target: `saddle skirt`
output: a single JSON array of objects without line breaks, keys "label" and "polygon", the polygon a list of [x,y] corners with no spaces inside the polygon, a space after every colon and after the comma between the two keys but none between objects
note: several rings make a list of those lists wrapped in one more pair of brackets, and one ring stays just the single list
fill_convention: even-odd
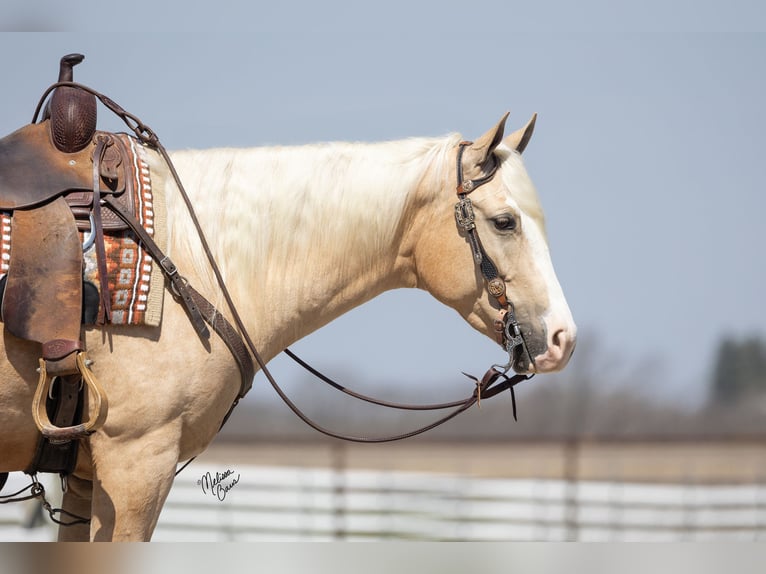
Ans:
[{"label": "saddle skirt", "polygon": [[[83,247],[83,283],[97,291],[100,287],[95,244],[91,239],[89,215],[92,209],[92,159],[92,145],[75,154],[63,154],[57,150],[49,153],[48,130],[44,122],[23,128],[0,141],[0,281],[7,274],[13,251],[12,237],[13,221],[12,210],[44,202],[57,191],[63,195],[76,221]],[[109,208],[101,207],[103,223],[108,282],[112,308],[111,323],[119,325],[137,325],[160,326],[162,315],[164,281],[161,270],[123,222]],[[116,195],[161,247],[166,247],[166,226],[163,188],[153,185],[143,146],[128,134],[112,134],[113,141],[123,148],[121,154],[110,148],[112,154],[104,162],[107,177],[102,177],[102,192]],[[22,173],[34,173],[34,177],[21,177]]]}]

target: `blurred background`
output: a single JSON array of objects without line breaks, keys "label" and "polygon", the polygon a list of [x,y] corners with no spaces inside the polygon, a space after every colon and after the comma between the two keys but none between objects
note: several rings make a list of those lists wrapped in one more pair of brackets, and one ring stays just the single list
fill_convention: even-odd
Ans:
[{"label": "blurred background", "polygon": [[[423,2],[252,2],[245,6],[224,2],[140,3],[117,20],[80,2],[62,11],[56,2],[0,6],[0,49],[4,54],[0,134],[7,134],[30,120],[39,96],[56,78],[60,56],[75,51],[87,55],[74,78],[103,92],[151,125],[170,149],[299,144],[324,140],[374,141],[460,132],[468,139],[478,137],[510,109],[509,130],[522,126],[535,111],[540,119],[524,158],[545,210],[554,265],[581,332],[576,355],[563,373],[538,377],[517,387],[519,421],[512,420],[510,398],[499,396],[421,438],[396,445],[344,445],[315,434],[279,403],[261,376],[210,449],[179,475],[154,539],[165,540],[761,540],[766,525],[766,312],[763,305],[764,132],[763,7],[755,2],[646,2],[628,8],[607,3]],[[462,398],[472,389],[460,371],[479,374],[504,357],[497,347],[423,292],[394,290],[351,312],[292,347],[304,358],[355,389],[393,400],[432,402]],[[324,388],[280,357],[270,365],[293,397],[323,424],[345,433],[392,434],[425,424],[423,416],[373,409]],[[0,540],[50,539],[55,533],[35,506],[0,506]],[[229,470],[241,478],[222,501],[203,493],[197,483],[205,474]],[[101,109],[101,129],[124,129]],[[26,478],[16,472],[5,492]]]}]

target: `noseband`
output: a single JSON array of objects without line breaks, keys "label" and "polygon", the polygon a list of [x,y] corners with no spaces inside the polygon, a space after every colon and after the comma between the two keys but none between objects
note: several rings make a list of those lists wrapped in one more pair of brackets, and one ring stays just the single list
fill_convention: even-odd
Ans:
[{"label": "noseband", "polygon": [[500,276],[496,266],[482,246],[475,223],[475,215],[469,194],[480,186],[491,180],[497,172],[498,164],[496,157],[492,153],[493,166],[488,174],[480,178],[469,180],[464,179],[462,159],[464,151],[472,142],[464,141],[459,144],[456,161],[457,184],[456,189],[459,200],[455,207],[455,217],[457,224],[467,235],[475,262],[486,282],[487,291],[497,302],[500,308],[497,317],[494,321],[495,340],[509,353],[509,363],[503,366],[506,372],[511,368],[519,353],[525,352],[534,367],[534,359],[529,351],[515,315],[514,306],[507,298],[505,281]]}]

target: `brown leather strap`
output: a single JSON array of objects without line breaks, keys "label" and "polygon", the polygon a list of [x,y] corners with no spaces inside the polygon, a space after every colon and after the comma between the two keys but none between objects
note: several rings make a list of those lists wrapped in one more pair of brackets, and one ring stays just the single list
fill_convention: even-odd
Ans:
[{"label": "brown leather strap", "polygon": [[111,320],[111,299],[109,287],[106,257],[100,200],[100,169],[107,147],[111,145],[110,136],[99,134],[93,156],[93,198],[92,213],[93,228],[90,233],[95,234],[95,248],[100,290],[100,301],[97,324],[102,326]]},{"label": "brown leather strap", "polygon": [[53,339],[42,344],[42,357],[47,361],[57,361],[78,351],[84,350],[83,344],[80,340],[58,339]]},{"label": "brown leather strap", "polygon": [[252,386],[252,382],[255,375],[255,369],[250,355],[239,333],[229,321],[203,296],[190,285],[186,286],[205,320],[221,338],[228,348],[238,365],[242,379],[242,383],[238,397],[243,398]]},{"label": "brown leather strap", "polygon": [[206,299],[190,285],[184,278],[179,275],[176,267],[172,262],[161,250],[140,224],[119,202],[112,198],[105,196],[103,202],[123,219],[137,235],[151,256],[159,263],[187,310],[198,333],[206,338],[210,338],[205,322],[210,325],[225,343],[237,362],[242,378],[239,397],[244,397],[251,387],[255,372],[252,360],[242,339],[237,331],[225,317]]},{"label": "brown leather strap", "polygon": [[101,201],[115,212],[131,228],[145,248],[158,264],[171,284],[172,289],[185,308],[194,327],[200,337],[207,339],[211,335],[189,289],[187,280],[179,274],[177,268],[170,258],[165,255],[153,239],[131,213],[129,213],[123,205],[111,196],[104,196]]},{"label": "brown leather strap", "polygon": [[205,323],[209,324],[225,343],[237,362],[242,378],[239,397],[244,397],[251,387],[255,372],[251,357],[240,335],[227,319],[206,299],[189,284],[186,279],[180,276],[174,263],[163,252],[141,225],[120,202],[110,196],[103,196],[103,203],[115,212],[136,234],[143,245],[158,264],[171,282],[172,287],[185,307],[198,334],[206,339],[210,337]]}]

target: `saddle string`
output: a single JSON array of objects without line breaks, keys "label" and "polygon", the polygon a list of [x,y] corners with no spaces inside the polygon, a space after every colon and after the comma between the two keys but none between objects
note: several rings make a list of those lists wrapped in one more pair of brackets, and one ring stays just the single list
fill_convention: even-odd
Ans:
[{"label": "saddle string", "polygon": [[96,146],[93,155],[93,208],[91,213],[93,224],[91,232],[95,237],[95,247],[100,287],[100,300],[97,323],[102,326],[111,320],[111,299],[109,291],[106,256],[100,204],[100,168],[106,152],[106,148],[110,143],[106,136],[98,136]]},{"label": "saddle string", "polygon": [[[326,429],[313,421],[294,404],[281,388],[263,360],[247,330],[227,287],[187,192],[167,151],[154,131],[136,116],[128,112],[111,99],[90,87],[74,82],[58,82],[51,85],[42,96],[33,116],[33,122],[36,122],[45,100],[55,87],[66,86],[78,88],[92,94],[121,119],[143,144],[155,149],[165,161],[177,186],[199,238],[204,253],[209,263],[239,332],[268,381],[286,405],[304,422],[319,432],[331,437],[354,442],[373,443],[397,441],[426,432],[448,421],[480,401],[481,397],[488,398],[509,388],[515,406],[514,386],[530,376],[519,374],[509,377],[492,366],[480,380],[469,375],[477,383],[473,394],[462,401],[433,405],[397,405],[358,394],[334,382],[329,384],[348,394],[374,404],[410,410],[433,410],[455,408],[451,413],[419,429],[388,437],[372,437],[343,435]],[[166,257],[158,262],[175,290],[187,304],[187,311],[198,316],[199,309],[191,292],[203,299],[178,272],[177,267]],[[107,195],[100,200],[114,211],[133,228],[131,222],[124,217],[119,205]],[[224,419],[226,421],[243,394],[239,395]],[[326,382],[331,380],[312,368],[310,372],[321,375],[320,379]],[[294,360],[298,357],[286,348],[284,352]],[[199,335],[203,336],[204,331],[197,327]],[[302,360],[298,362],[305,368],[307,364]],[[494,387],[501,377],[503,382]],[[211,319],[207,316],[206,321],[211,324]],[[243,381],[242,390],[246,387]]]}]

